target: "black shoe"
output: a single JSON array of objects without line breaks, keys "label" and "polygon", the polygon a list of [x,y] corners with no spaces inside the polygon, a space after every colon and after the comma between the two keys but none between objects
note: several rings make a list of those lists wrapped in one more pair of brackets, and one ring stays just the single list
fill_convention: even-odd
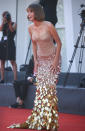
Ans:
[{"label": "black shoe", "polygon": [[16,103],[8,107],[13,108],[25,108],[24,103],[20,105],[20,104],[16,102]]},{"label": "black shoe", "polygon": [[14,80],[13,83],[13,85],[17,83],[17,80]]},{"label": "black shoe", "polygon": [[0,83],[4,83],[4,80],[0,80]]}]

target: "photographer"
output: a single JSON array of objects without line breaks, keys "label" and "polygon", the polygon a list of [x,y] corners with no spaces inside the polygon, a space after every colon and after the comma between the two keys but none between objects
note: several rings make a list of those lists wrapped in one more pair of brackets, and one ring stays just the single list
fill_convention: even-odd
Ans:
[{"label": "photographer", "polygon": [[5,62],[6,60],[10,60],[11,63],[13,68],[14,76],[14,80],[18,79],[17,78],[17,68],[15,60],[16,54],[16,49],[14,39],[16,32],[16,23],[12,22],[10,13],[8,11],[4,11],[6,12],[3,12],[2,17],[2,23],[0,27],[0,31],[2,31],[3,35],[1,40],[0,43],[0,53],[1,67],[1,79],[0,83],[4,83],[4,72]]}]

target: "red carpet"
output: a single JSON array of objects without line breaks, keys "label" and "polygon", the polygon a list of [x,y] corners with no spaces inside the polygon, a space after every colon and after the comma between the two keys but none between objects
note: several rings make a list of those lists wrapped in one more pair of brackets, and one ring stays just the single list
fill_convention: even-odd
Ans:
[{"label": "red carpet", "polygon": [[[25,121],[30,114],[31,112],[31,110],[25,109],[12,109],[5,107],[0,107],[0,131],[28,131],[26,130],[31,131],[33,130],[23,129],[7,129],[7,125],[8,126],[14,123],[18,123],[22,122],[21,123]],[[59,113],[59,124],[60,126],[58,131],[85,131],[85,116],[76,115],[68,114]]]}]

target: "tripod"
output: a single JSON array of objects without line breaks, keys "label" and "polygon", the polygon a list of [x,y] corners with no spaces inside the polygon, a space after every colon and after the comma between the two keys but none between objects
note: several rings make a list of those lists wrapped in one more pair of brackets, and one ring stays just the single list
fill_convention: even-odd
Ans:
[{"label": "tripod", "polygon": [[26,71],[28,67],[27,63],[26,65],[27,61],[27,60],[31,46],[31,39],[30,39],[28,47],[26,56],[25,60],[25,64],[21,65],[20,67],[20,71]]},{"label": "tripod", "polygon": [[30,40],[27,52],[25,62],[25,66],[27,61],[27,60],[30,48],[31,44],[31,38]]},{"label": "tripod", "polygon": [[[66,85],[68,77],[69,77],[70,70],[75,56],[76,54],[77,48],[81,48],[80,49],[80,54],[79,59],[78,72],[81,73],[82,64],[83,56],[83,52],[85,47],[84,44],[85,40],[84,36],[85,26],[85,21],[82,21],[81,26],[81,27],[78,38],[77,39],[75,47],[74,45],[75,48],[72,55],[68,69],[66,75],[64,82],[64,87]],[[80,39],[82,39],[81,44],[81,46],[79,47]]]}]

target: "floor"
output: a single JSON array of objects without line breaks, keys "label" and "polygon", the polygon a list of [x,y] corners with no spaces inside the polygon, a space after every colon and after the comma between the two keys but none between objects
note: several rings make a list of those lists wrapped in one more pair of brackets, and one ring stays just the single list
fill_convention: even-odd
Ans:
[{"label": "floor", "polygon": [[[31,113],[32,110],[26,109],[16,109],[5,107],[0,107],[0,131],[13,131],[11,130],[16,131],[24,131],[29,130],[27,131],[31,131],[33,130],[25,129],[12,129],[6,128],[9,126],[14,123],[21,123],[25,121]],[[69,114],[59,113],[59,127],[58,131],[85,131],[85,116],[81,115]],[[35,131],[37,131],[36,129]],[[44,129],[43,131],[45,131]]]}]

